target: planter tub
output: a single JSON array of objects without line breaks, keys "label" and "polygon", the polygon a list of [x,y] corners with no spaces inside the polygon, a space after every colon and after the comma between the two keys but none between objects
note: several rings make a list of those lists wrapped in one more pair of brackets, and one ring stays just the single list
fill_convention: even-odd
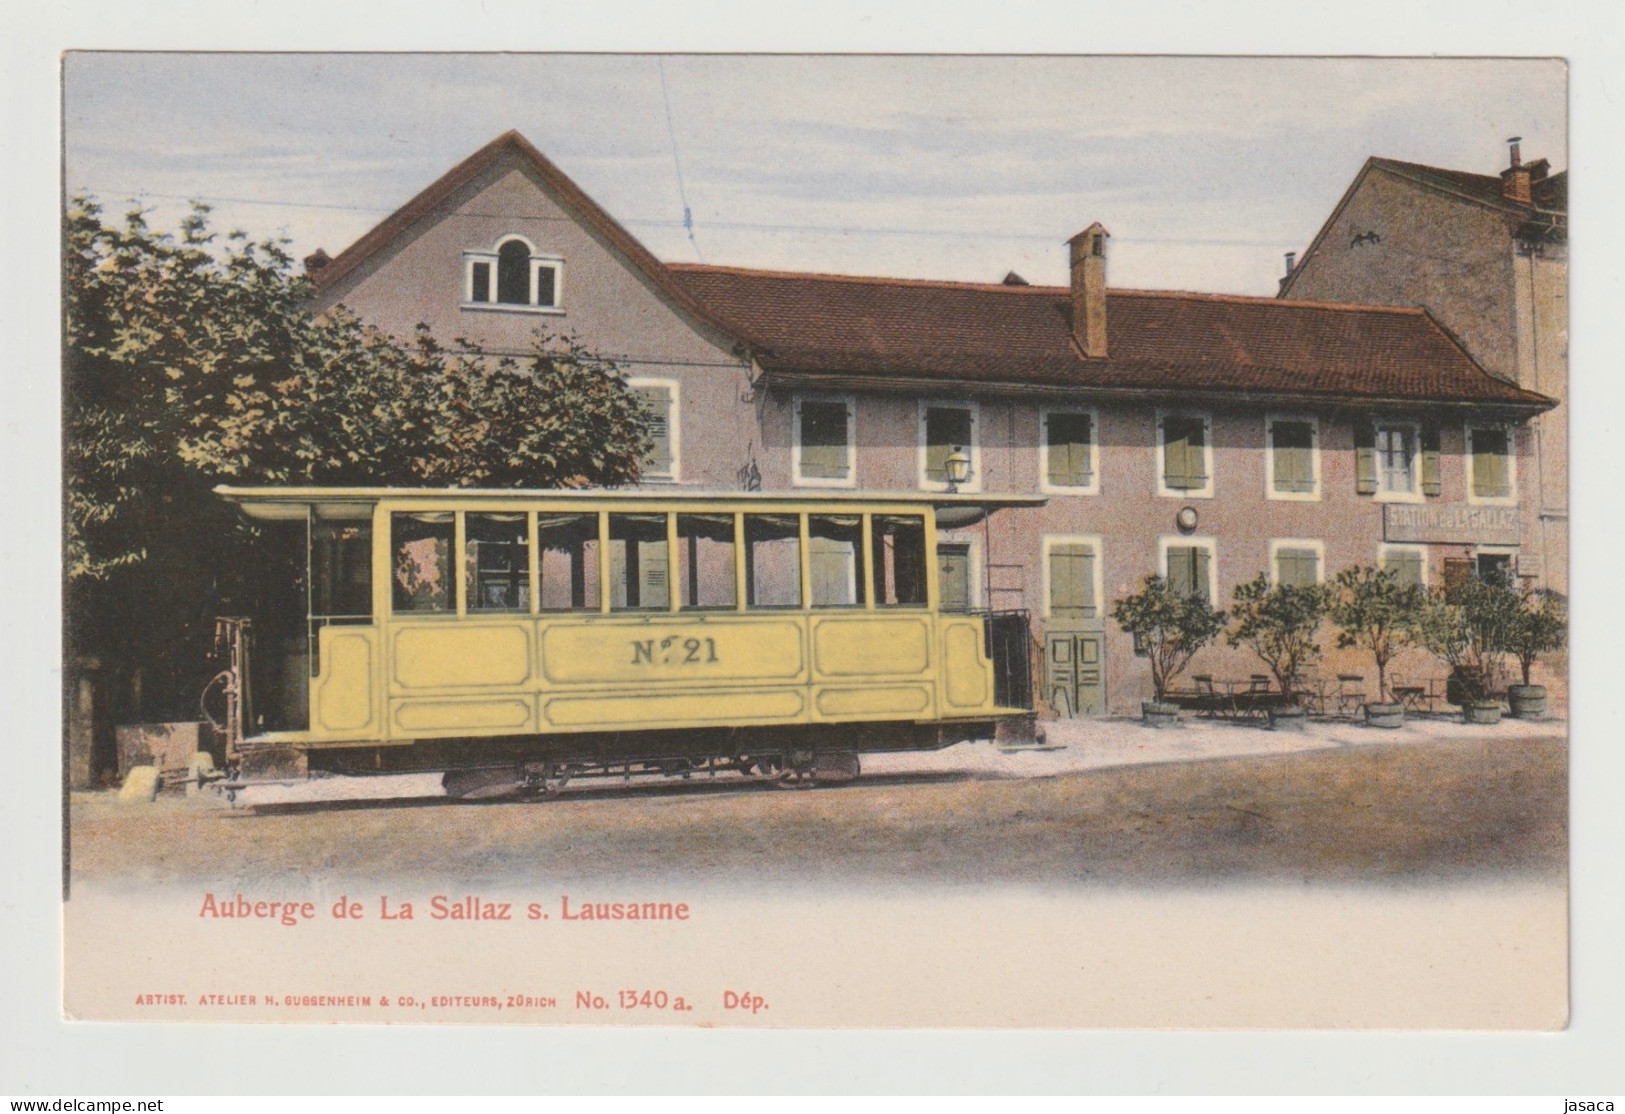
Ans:
[{"label": "planter tub", "polygon": [[1269,725],[1272,730],[1303,731],[1307,722],[1307,710],[1301,706],[1284,706],[1270,709],[1268,714],[1269,718]]},{"label": "planter tub", "polygon": [[1463,703],[1463,722],[1471,724],[1491,725],[1500,723],[1502,711],[1500,701],[1484,700],[1476,700]]},{"label": "planter tub", "polygon": [[1536,720],[1545,718],[1547,709],[1547,695],[1545,686],[1537,685],[1513,685],[1506,690],[1512,718]]},{"label": "planter tub", "polygon": [[1368,726],[1387,729],[1400,728],[1404,723],[1404,706],[1400,703],[1371,702],[1364,705],[1365,721]]},{"label": "planter tub", "polygon": [[1161,729],[1177,727],[1179,723],[1178,714],[1180,710],[1179,705],[1170,703],[1142,702],[1142,717],[1145,725]]}]

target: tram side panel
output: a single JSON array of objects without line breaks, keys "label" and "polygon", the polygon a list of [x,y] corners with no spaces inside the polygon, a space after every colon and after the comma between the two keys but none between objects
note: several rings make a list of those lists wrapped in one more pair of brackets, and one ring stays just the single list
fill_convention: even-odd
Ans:
[{"label": "tram side panel", "polygon": [[974,718],[994,714],[992,670],[979,617],[918,613],[806,613],[688,617],[532,617],[396,621],[376,627],[331,627],[321,631],[321,670],[313,689],[312,741],[315,745],[442,738],[608,731]]}]

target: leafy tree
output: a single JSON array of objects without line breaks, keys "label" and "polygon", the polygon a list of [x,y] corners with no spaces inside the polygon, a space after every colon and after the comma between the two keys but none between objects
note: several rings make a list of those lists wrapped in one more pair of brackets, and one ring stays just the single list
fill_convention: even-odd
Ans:
[{"label": "leafy tree", "polygon": [[1332,603],[1332,589],[1325,585],[1271,585],[1267,577],[1261,573],[1255,580],[1235,587],[1230,615],[1234,625],[1226,637],[1232,647],[1246,645],[1269,669],[1283,694],[1292,692],[1294,681],[1309,664],[1319,658],[1322,649],[1314,638]]},{"label": "leafy tree", "polygon": [[1196,594],[1185,595],[1174,591],[1160,575],[1146,576],[1139,592],[1120,598],[1113,603],[1112,616],[1122,630],[1134,637],[1137,646],[1142,647],[1149,658],[1155,699],[1162,702],[1171,683],[1182,673],[1196,653],[1219,635],[1225,624],[1225,612],[1210,608],[1204,598]]},{"label": "leafy tree", "polygon": [[1530,685],[1533,665],[1540,654],[1561,649],[1566,645],[1567,621],[1566,603],[1560,594],[1547,590],[1527,593],[1509,631],[1508,650],[1519,661],[1523,685]]},{"label": "leafy tree", "polygon": [[115,716],[195,716],[196,673],[205,665],[214,614],[254,610],[258,585],[289,574],[256,575],[266,561],[292,562],[211,493],[217,483],[552,487],[617,484],[635,479],[648,446],[647,417],[613,365],[567,340],[539,337],[527,359],[493,359],[464,341],[445,346],[423,329],[403,343],[377,332],[342,310],[316,317],[305,308],[311,290],[281,243],[210,231],[207,206],[195,205],[177,234],[155,232],[139,211],[107,224],[94,200],[78,196],[64,214],[65,611],[70,654],[98,659],[131,697]]},{"label": "leafy tree", "polygon": [[1523,621],[1524,596],[1510,576],[1481,577],[1469,576],[1430,593],[1418,621],[1419,642],[1449,664],[1467,700],[1486,699],[1504,688],[1506,659]]},{"label": "leafy tree", "polygon": [[1378,671],[1378,700],[1388,701],[1387,666],[1397,654],[1415,642],[1417,620],[1426,597],[1419,585],[1401,583],[1395,571],[1365,566],[1345,568],[1335,578],[1335,590],[1329,614],[1332,620],[1340,629],[1337,641],[1338,647],[1362,649],[1372,654]]}]

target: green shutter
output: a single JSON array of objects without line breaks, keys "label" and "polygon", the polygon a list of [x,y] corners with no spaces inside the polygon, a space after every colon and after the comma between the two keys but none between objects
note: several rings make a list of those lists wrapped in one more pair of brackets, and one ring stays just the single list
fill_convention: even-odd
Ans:
[{"label": "green shutter", "polygon": [[1413,551],[1389,552],[1382,560],[1383,569],[1394,574],[1397,581],[1401,586],[1419,585],[1423,583],[1422,554]]},{"label": "green shutter", "polygon": [[847,406],[844,402],[803,401],[800,408],[800,474],[804,479],[846,479],[850,475]]},{"label": "green shutter", "polygon": [[1093,481],[1090,462],[1093,433],[1090,415],[1081,413],[1050,413],[1046,419],[1047,457],[1047,476],[1049,484],[1060,487],[1086,487]]},{"label": "green shutter", "polygon": [[1181,596],[1195,595],[1210,603],[1209,571],[1210,557],[1205,548],[1194,546],[1174,546],[1167,549],[1167,578],[1170,590]]},{"label": "green shutter", "polygon": [[1374,494],[1377,489],[1377,469],[1374,428],[1367,422],[1357,420],[1353,430],[1355,453],[1356,477],[1356,488],[1358,494]]},{"label": "green shutter", "polygon": [[1191,547],[1177,546],[1168,548],[1166,556],[1168,589],[1173,593],[1180,596],[1190,595],[1192,591],[1192,555],[1194,551]]},{"label": "green shutter", "polygon": [[1094,553],[1092,547],[1080,544],[1058,544],[1050,548],[1050,609],[1052,614],[1070,613],[1076,616],[1093,617],[1095,612],[1094,587]]},{"label": "green shutter", "polygon": [[1301,587],[1312,586],[1318,582],[1319,571],[1318,567],[1319,559],[1315,550],[1304,548],[1284,548],[1276,550],[1276,572],[1277,582],[1282,585]]},{"label": "green shutter", "polygon": [[1474,428],[1471,432],[1473,495],[1480,498],[1502,498],[1511,494],[1509,459],[1509,436],[1503,428]]},{"label": "green shutter", "polygon": [[646,411],[648,433],[653,443],[651,449],[642,462],[642,474],[647,477],[669,477],[672,472],[672,460],[670,428],[671,388],[654,386],[633,387],[631,391]]},{"label": "green shutter", "polygon": [[1436,496],[1441,494],[1439,432],[1437,427],[1430,424],[1423,426],[1421,434],[1420,455],[1421,486],[1424,495]]},{"label": "green shutter", "polygon": [[1192,490],[1204,487],[1207,479],[1204,464],[1205,431],[1203,421],[1198,418],[1169,417],[1164,419],[1164,486],[1170,490]]},{"label": "green shutter", "polygon": [[932,407],[926,411],[926,478],[933,482],[947,482],[946,460],[957,446],[970,456],[971,442],[971,413],[965,409]]},{"label": "green shutter", "polygon": [[1304,422],[1283,422],[1273,422],[1270,430],[1273,461],[1273,489],[1282,493],[1311,493],[1314,489],[1313,460],[1313,434],[1311,424]]}]

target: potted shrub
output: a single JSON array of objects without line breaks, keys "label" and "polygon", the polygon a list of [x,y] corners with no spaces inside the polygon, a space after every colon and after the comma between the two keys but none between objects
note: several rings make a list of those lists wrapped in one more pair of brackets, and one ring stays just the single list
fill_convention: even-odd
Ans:
[{"label": "potted shrub", "polygon": [[1293,688],[1296,677],[1322,654],[1315,636],[1331,605],[1332,590],[1324,585],[1272,585],[1264,574],[1235,588],[1230,616],[1233,625],[1226,638],[1231,647],[1246,645],[1271,673],[1285,701],[1270,711],[1272,727],[1302,730],[1306,713],[1299,702],[1302,695]]},{"label": "potted shrub", "polygon": [[1139,592],[1114,601],[1111,614],[1119,627],[1134,638],[1136,649],[1147,657],[1151,668],[1154,701],[1142,703],[1142,717],[1147,724],[1160,727],[1176,724],[1179,707],[1165,700],[1171,683],[1185,669],[1196,652],[1216,638],[1225,625],[1225,612],[1213,610],[1202,596],[1175,592],[1160,575],[1146,576]]},{"label": "potted shrub", "polygon": [[1451,667],[1446,699],[1461,706],[1465,722],[1484,724],[1499,723],[1506,656],[1523,602],[1521,594],[1509,578],[1468,577],[1429,593],[1419,611],[1418,628],[1422,643]]},{"label": "potted shrub", "polygon": [[1424,597],[1418,585],[1401,583],[1396,572],[1370,566],[1345,568],[1336,576],[1329,614],[1339,628],[1338,647],[1362,649],[1371,654],[1378,672],[1377,699],[1363,706],[1368,725],[1395,728],[1403,724],[1403,705],[1393,700],[1388,687],[1387,667],[1396,655],[1415,642],[1415,621]]},{"label": "potted shrub", "polygon": [[1522,684],[1509,686],[1507,690],[1509,709],[1514,718],[1536,719],[1544,717],[1546,710],[1546,686],[1532,684],[1532,669],[1539,654],[1562,649],[1566,643],[1566,604],[1562,596],[1550,591],[1544,590],[1525,594],[1510,627],[1507,648],[1520,665]]}]

